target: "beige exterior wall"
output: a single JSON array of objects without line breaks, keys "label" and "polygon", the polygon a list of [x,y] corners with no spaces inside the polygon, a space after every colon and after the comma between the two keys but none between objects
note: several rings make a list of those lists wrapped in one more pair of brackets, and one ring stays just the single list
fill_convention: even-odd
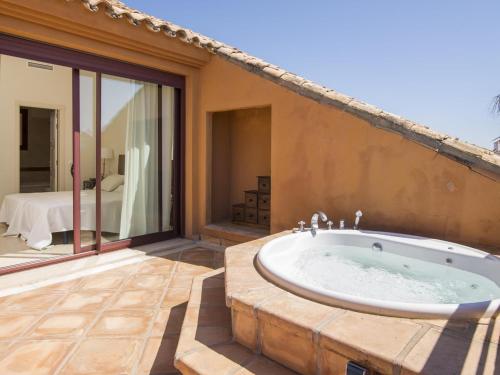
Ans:
[{"label": "beige exterior wall", "polygon": [[[322,105],[310,99],[302,97],[220,58],[216,57],[202,69],[200,84],[202,91],[199,117],[206,120],[208,112],[263,106],[272,106],[271,131],[272,218],[271,231],[275,232],[293,227],[299,219],[309,219],[313,211],[321,208],[338,224],[339,219],[346,219],[348,225],[352,225],[354,213],[358,208],[365,212],[361,222],[362,228],[422,235],[468,244],[489,250],[500,251],[500,182],[472,171],[467,167],[394,133],[375,128],[365,121],[332,107]],[[208,120],[201,125],[199,138],[202,161],[206,159],[208,139]],[[201,163],[199,174],[201,183],[200,202],[207,202],[207,168]],[[201,205],[199,221],[203,222],[207,217]]]}]

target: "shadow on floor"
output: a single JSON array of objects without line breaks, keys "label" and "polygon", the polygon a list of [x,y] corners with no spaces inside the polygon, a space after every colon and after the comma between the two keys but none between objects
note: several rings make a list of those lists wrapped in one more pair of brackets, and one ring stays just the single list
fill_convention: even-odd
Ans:
[{"label": "shadow on floor", "polygon": [[[231,313],[230,309],[226,307],[225,301],[224,282],[224,272],[207,278],[202,282],[200,301],[200,312],[196,323],[194,339],[212,351],[213,354],[207,354],[206,358],[225,365],[225,370],[232,373],[240,373],[260,375],[292,375],[296,373],[269,359],[261,355],[257,354],[240,344],[234,341],[231,326]],[[209,374],[211,370],[216,369],[209,367],[203,369],[205,374]]]},{"label": "shadow on floor", "polygon": [[[169,311],[166,323],[164,322],[163,336],[158,347],[155,347],[156,355],[151,366],[150,374],[155,375],[180,374],[173,366],[175,354],[179,341],[179,337],[185,316],[188,303],[188,295],[184,298],[164,311]],[[185,277],[195,277],[200,274],[208,272],[220,265],[220,255],[219,258],[213,250],[193,249],[171,254],[161,257],[165,259],[173,260],[178,262],[176,276]],[[189,282],[184,288],[180,287],[177,289],[183,289],[192,287]]]},{"label": "shadow on floor", "polygon": [[[455,318],[460,316],[462,311],[466,309],[467,304],[462,304],[457,310],[440,332],[437,331],[430,333],[428,331],[427,335],[439,333],[439,335],[420,373],[424,375],[459,374],[491,375],[496,374],[500,374],[500,354],[499,350],[500,346],[492,344],[495,323],[495,319],[491,319],[486,323],[471,321],[466,321]],[[491,358],[496,358],[493,364]],[[487,305],[483,310],[486,311]],[[481,344],[480,348],[476,347]]]}]

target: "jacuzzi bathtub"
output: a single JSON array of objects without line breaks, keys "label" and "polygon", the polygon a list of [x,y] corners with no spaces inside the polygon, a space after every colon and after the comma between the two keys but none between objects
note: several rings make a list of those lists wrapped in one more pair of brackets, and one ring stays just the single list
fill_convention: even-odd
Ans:
[{"label": "jacuzzi bathtub", "polygon": [[500,308],[500,259],[482,251],[450,242],[392,233],[351,230],[319,230],[314,237],[310,231],[289,234],[273,240],[264,245],[257,255],[257,268],[267,279],[283,288],[309,299],[326,304],[375,314],[415,318],[431,318],[476,319],[498,315]]}]

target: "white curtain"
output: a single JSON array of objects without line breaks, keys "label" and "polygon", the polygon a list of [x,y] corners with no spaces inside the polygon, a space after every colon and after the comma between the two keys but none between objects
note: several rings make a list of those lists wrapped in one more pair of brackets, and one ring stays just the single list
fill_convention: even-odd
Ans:
[{"label": "white curtain", "polygon": [[171,217],[172,203],[172,184],[173,154],[174,120],[174,90],[172,87],[162,86],[162,136],[163,140],[162,155],[162,206],[162,227],[162,231],[168,231],[172,229]]},{"label": "white curtain", "polygon": [[157,232],[159,224],[158,173],[158,93],[158,85],[136,81],[131,81],[133,92],[132,98],[129,102],[127,108],[126,138],[125,151],[125,178],[121,217],[120,234],[121,239],[149,233]]}]

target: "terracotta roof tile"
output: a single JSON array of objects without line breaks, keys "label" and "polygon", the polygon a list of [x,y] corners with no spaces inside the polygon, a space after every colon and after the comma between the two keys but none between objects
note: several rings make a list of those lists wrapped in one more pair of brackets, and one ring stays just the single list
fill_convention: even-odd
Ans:
[{"label": "terracotta roof tile", "polygon": [[374,126],[379,128],[398,133],[411,140],[415,141],[466,165],[486,170],[500,176],[500,156],[491,151],[434,131],[425,126],[420,125],[396,115],[384,111],[376,107],[322,86],[248,54],[238,49],[172,23],[149,15],[129,7],[121,1],[115,0],[64,0],[68,1],[80,1],[88,10],[96,12],[102,9],[113,19],[126,17],[132,25],[137,26],[143,24],[153,32],[161,32],[170,37],[174,37],[184,42],[206,50],[234,63],[249,71],[259,75],[301,95],[325,105],[331,105],[364,119]]}]

